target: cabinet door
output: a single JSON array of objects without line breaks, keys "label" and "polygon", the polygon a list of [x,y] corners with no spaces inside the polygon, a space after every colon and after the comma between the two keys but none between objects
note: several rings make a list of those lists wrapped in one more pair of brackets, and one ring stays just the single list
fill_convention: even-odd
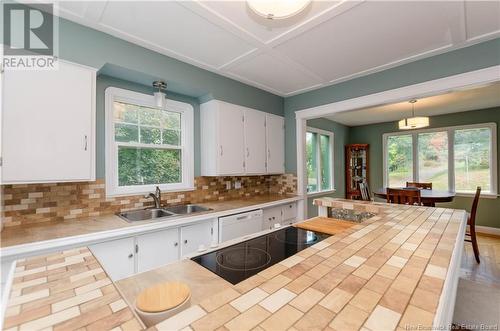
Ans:
[{"label": "cabinet door", "polygon": [[281,224],[282,222],[282,207],[280,206],[276,206],[278,207],[273,207],[264,209],[263,212],[263,225],[262,229],[264,230],[273,229],[275,224]]},{"label": "cabinet door", "polygon": [[95,113],[95,101],[94,97],[95,83],[95,71],[81,66],[60,62],[58,70],[34,71],[5,71],[3,86],[3,152],[2,181],[8,183],[51,182],[56,181],[82,181],[93,180],[95,176],[93,124]]},{"label": "cabinet door", "polygon": [[244,126],[245,140],[245,172],[248,174],[262,174],[266,172],[266,142],[265,127],[266,117],[265,113],[251,109],[247,109],[245,112]]},{"label": "cabinet door", "polygon": [[212,242],[213,232],[213,220],[207,220],[199,223],[187,226],[181,227],[180,231],[181,235],[181,256],[185,256],[194,252],[196,252],[203,244],[203,248],[209,248]]},{"label": "cabinet door", "polygon": [[143,272],[149,270],[177,261],[179,258],[179,232],[178,228],[174,228],[145,234],[136,237],[137,268],[137,272]]},{"label": "cabinet door", "polygon": [[116,281],[133,275],[135,270],[134,238],[130,237],[131,238],[126,238],[90,245],[89,248],[101,264],[104,269],[113,281]]},{"label": "cabinet door", "polygon": [[277,173],[284,173],[284,121],[283,117],[268,114],[266,117],[266,124],[267,146],[267,172],[272,174]]},{"label": "cabinet door", "polygon": [[244,124],[243,119],[244,113],[242,107],[221,102],[217,113],[218,119],[217,127],[218,145],[218,175],[229,175],[244,174]]},{"label": "cabinet door", "polygon": [[289,204],[283,205],[283,220],[287,221],[288,220],[294,220],[297,216],[297,205],[295,202]]}]

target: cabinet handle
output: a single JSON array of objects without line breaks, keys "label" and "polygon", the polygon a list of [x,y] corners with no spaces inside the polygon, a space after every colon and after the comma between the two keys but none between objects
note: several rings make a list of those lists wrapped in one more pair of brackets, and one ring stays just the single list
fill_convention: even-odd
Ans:
[{"label": "cabinet handle", "polygon": [[88,137],[86,134],[84,137],[85,142],[84,149],[86,152],[88,148]]},{"label": "cabinet handle", "polygon": [[247,153],[247,157],[251,156],[250,155],[249,148],[247,147],[246,149]]},{"label": "cabinet handle", "polygon": [[174,245],[176,248],[178,246],[178,242],[175,242]]},{"label": "cabinet handle", "polygon": [[135,252],[138,253],[139,249],[139,247],[137,243],[135,246]]},{"label": "cabinet handle", "polygon": [[132,253],[128,255],[128,257],[129,259],[133,257],[133,254]]},{"label": "cabinet handle", "polygon": [[220,147],[220,156],[223,156],[223,148],[221,144]]},{"label": "cabinet handle", "polygon": [[271,153],[269,149],[268,150],[268,156],[269,160],[271,157]]},{"label": "cabinet handle", "polygon": [[187,244],[188,242],[187,238],[185,241],[184,239],[184,244]]}]

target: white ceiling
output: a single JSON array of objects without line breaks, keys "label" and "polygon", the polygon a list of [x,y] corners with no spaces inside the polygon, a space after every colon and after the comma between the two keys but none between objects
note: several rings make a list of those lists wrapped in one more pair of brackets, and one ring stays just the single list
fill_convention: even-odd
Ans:
[{"label": "white ceiling", "polygon": [[[415,104],[415,112],[416,116],[432,116],[496,107],[500,106],[500,82],[485,86],[473,88],[420,99]],[[411,105],[407,102],[403,102],[393,104],[383,105],[345,112],[336,113],[326,117],[326,118],[348,126],[355,126],[378,123],[397,121],[405,117],[411,116]],[[474,116],[473,111],[468,116]]]},{"label": "white ceiling", "polygon": [[110,1],[60,2],[59,14],[64,17],[183,61],[283,96],[289,96],[402,64],[420,58],[440,53],[500,36],[500,1],[462,1],[313,1],[301,14],[286,20],[270,21],[255,15],[243,1]]}]

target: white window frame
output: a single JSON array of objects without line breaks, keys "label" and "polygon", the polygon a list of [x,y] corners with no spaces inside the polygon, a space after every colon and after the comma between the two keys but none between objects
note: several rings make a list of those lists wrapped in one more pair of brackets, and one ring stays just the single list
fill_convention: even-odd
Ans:
[{"label": "white window frame", "polygon": [[335,192],[334,183],[334,138],[334,133],[330,131],[320,129],[312,127],[307,127],[306,132],[316,133],[316,134],[329,136],[329,146],[330,154],[329,161],[331,166],[329,170],[330,172],[330,189],[321,190],[321,170],[320,143],[319,144],[320,139],[317,139],[318,142],[316,147],[317,163],[316,161],[317,167],[317,174],[318,190],[316,191],[307,192],[308,196],[321,195],[326,193]]},{"label": "white window frame", "polygon": [[[153,108],[157,108],[153,95],[145,94],[114,87],[108,87],[105,92],[105,117],[106,121],[105,132],[105,162],[106,196],[118,196],[140,194],[145,194],[154,191],[157,185],[163,191],[181,191],[194,190],[194,110],[191,104],[167,99],[165,109],[173,112],[177,112],[181,114],[181,142],[180,147],[176,146],[134,143],[123,143],[115,141],[115,135],[113,107],[115,101]],[[179,183],[164,183],[144,185],[118,186],[118,146],[127,146],[151,148],[161,148],[170,147],[181,150],[181,161],[182,181]]]},{"label": "white window frame", "polygon": [[388,187],[388,167],[387,140],[389,136],[412,135],[413,173],[413,181],[419,182],[418,155],[418,135],[421,133],[447,132],[448,138],[448,183],[449,191],[456,193],[457,196],[465,196],[469,197],[475,195],[472,192],[456,191],[455,186],[454,151],[454,143],[455,131],[466,129],[470,129],[487,128],[491,130],[491,135],[490,150],[491,148],[490,159],[491,172],[490,181],[490,192],[481,194],[482,197],[496,198],[498,193],[497,151],[497,130],[496,123],[484,123],[480,124],[464,125],[426,129],[401,131],[389,133],[384,133],[382,137],[383,149],[383,179],[384,187]]}]

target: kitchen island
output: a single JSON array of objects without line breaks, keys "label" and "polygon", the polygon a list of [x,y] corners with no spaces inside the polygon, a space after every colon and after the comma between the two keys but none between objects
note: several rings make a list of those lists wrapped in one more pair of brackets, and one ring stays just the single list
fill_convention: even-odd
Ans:
[{"label": "kitchen island", "polygon": [[[382,330],[420,328],[449,325],[453,310],[467,214],[462,210],[412,206],[357,203],[326,198],[315,201],[324,207],[369,211],[374,215],[286,259],[235,285],[225,284],[223,290],[194,302],[191,307],[155,326],[151,330],[174,330],[189,327],[195,330],[217,329],[222,326],[230,330],[249,330],[259,327],[266,330],[290,329],[305,330],[330,328],[338,330],[354,329]],[[112,288],[118,293],[118,289],[103,272],[81,271],[83,267],[100,269],[90,252],[83,248],[77,252],[69,251],[42,257],[35,257],[20,261],[16,269],[6,315],[5,328],[33,329],[33,325],[55,330],[70,325],[75,329],[85,327],[91,330],[98,322],[101,330],[119,327],[123,330],[143,328],[132,309],[115,297],[111,302],[101,298]],[[109,313],[101,317],[86,313],[92,305]],[[322,226],[328,225],[328,220],[322,219]],[[194,262],[182,261],[190,267]],[[329,219],[335,225],[336,219]]]}]

